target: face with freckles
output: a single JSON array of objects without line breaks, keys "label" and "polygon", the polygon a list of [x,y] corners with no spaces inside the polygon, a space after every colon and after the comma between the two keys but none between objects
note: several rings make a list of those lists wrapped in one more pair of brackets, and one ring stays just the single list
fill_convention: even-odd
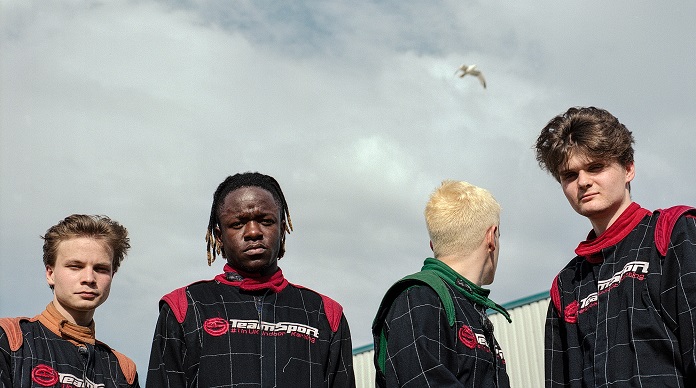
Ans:
[{"label": "face with freckles", "polygon": [[57,247],[55,265],[46,267],[46,278],[49,285],[53,288],[54,294],[53,304],[60,313],[71,322],[83,326],[89,325],[92,320],[95,309],[107,300],[113,276],[112,263],[113,255],[105,241],[89,237],[75,237],[59,243]]},{"label": "face with freckles", "polygon": [[277,262],[284,233],[282,227],[281,210],[271,193],[264,189],[257,187],[242,187],[227,194],[219,208],[219,225],[215,231],[217,239],[221,242],[223,255],[234,269],[263,276],[270,275],[278,269]]}]

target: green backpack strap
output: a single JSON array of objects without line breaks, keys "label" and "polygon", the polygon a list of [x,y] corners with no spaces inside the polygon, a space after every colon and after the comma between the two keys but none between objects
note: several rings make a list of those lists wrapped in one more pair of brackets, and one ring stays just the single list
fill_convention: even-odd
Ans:
[{"label": "green backpack strap", "polygon": [[454,303],[451,295],[444,281],[434,271],[422,271],[403,278],[392,285],[383,298],[372,326],[372,330],[375,342],[379,341],[379,345],[376,351],[375,357],[380,373],[383,371],[386,361],[386,352],[387,340],[384,331],[384,322],[394,300],[404,291],[414,286],[421,285],[427,285],[436,292],[444,307],[449,325],[453,326],[455,322],[455,314]]}]

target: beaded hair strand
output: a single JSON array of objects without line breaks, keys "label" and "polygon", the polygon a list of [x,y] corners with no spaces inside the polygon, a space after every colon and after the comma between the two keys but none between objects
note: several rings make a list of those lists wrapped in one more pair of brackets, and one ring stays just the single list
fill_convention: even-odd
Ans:
[{"label": "beaded hair strand", "polygon": [[281,247],[278,255],[278,259],[282,258],[285,252],[285,233],[289,234],[293,229],[288,206],[281,188],[279,184],[273,177],[255,172],[246,172],[229,176],[218,186],[214,194],[208,226],[205,239],[206,240],[207,260],[210,267],[217,257],[222,254],[220,241],[215,235],[215,228],[219,226],[219,217],[218,212],[221,204],[229,193],[237,189],[245,187],[258,187],[271,193],[276,202],[281,208],[283,228],[284,232],[282,236]]}]

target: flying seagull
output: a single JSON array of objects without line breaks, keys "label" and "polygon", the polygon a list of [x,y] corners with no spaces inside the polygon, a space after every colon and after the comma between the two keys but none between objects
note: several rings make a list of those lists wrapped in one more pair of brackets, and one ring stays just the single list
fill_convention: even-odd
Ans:
[{"label": "flying seagull", "polygon": [[481,83],[485,90],[486,87],[486,82],[484,77],[480,70],[475,67],[478,65],[467,65],[465,64],[459,67],[455,73],[460,72],[459,77],[462,78],[468,74],[477,77]]}]

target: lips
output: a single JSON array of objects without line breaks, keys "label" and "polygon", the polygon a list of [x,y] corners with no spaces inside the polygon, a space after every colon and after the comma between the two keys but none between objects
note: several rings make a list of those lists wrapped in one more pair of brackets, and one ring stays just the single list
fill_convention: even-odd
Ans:
[{"label": "lips", "polygon": [[587,193],[581,196],[580,200],[584,202],[591,200],[594,196],[598,195],[598,193],[594,192],[592,193]]},{"label": "lips", "polygon": [[99,294],[92,292],[78,292],[77,295],[85,299],[94,299],[99,296],[97,295]]},{"label": "lips", "polygon": [[247,255],[256,255],[261,254],[265,252],[267,248],[264,245],[260,244],[254,244],[245,248],[244,251]]}]

